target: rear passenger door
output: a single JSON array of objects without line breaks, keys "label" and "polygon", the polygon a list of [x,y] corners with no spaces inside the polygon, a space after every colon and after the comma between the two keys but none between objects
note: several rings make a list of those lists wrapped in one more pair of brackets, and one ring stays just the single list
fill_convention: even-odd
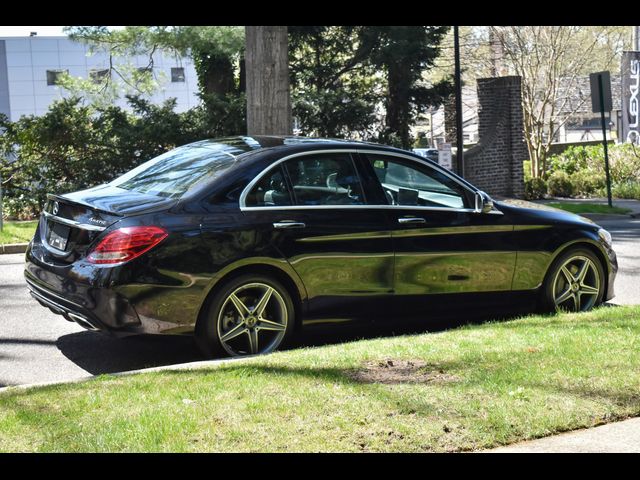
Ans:
[{"label": "rear passenger door", "polygon": [[386,305],[393,288],[393,253],[391,237],[386,218],[377,207],[368,205],[361,176],[352,153],[348,151],[306,152],[282,160],[254,182],[245,198],[241,199],[241,209],[251,222],[255,222],[270,230],[272,243],[298,274],[303,282],[308,294],[310,315],[320,317],[331,315],[351,318],[370,315]]}]

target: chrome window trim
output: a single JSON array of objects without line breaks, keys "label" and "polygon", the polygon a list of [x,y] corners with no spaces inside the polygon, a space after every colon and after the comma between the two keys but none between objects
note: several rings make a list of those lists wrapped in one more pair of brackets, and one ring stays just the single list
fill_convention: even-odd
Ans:
[{"label": "chrome window trim", "polygon": [[[291,159],[303,156],[318,154],[343,153],[347,153],[352,154],[358,151],[352,148],[350,149],[338,149],[316,150],[304,152],[300,152],[286,156],[272,163],[260,172],[243,190],[240,196],[239,203],[240,208],[243,212],[247,209],[257,209],[261,210],[279,208],[281,207],[262,206],[254,207],[246,207],[246,198],[255,185],[270,171],[277,166]],[[298,207],[315,208],[318,206],[300,206]]]},{"label": "chrome window trim", "polygon": [[[271,206],[241,207],[241,211],[274,211],[297,210],[320,210],[365,209],[378,209],[401,210],[415,210],[436,211],[451,212],[474,213],[479,213],[477,210],[468,208],[429,207],[425,206],[395,205],[298,205],[290,206]],[[503,215],[503,212],[496,210],[487,213],[492,214]]]},{"label": "chrome window trim", "polygon": [[[474,213],[480,213],[480,209],[466,208],[434,207],[380,204],[348,205],[302,205],[280,206],[262,206],[246,207],[246,198],[254,186],[272,169],[282,163],[297,157],[316,154],[330,153],[369,154],[387,155],[411,161],[419,165],[429,167],[445,175],[466,191],[470,191],[475,196],[480,190],[473,191],[450,174],[443,167],[429,164],[417,158],[398,152],[390,152],[385,150],[344,148],[338,149],[316,150],[292,154],[284,157],[271,164],[264,169],[244,188],[240,196],[239,205],[241,211],[268,211],[291,210],[330,209],[361,209],[365,208],[384,209],[416,209],[428,211],[440,211]],[[490,214],[504,215],[498,210],[491,210]],[[475,201],[477,206],[477,197]]]},{"label": "chrome window trim", "polygon": [[69,226],[86,230],[93,231],[103,231],[107,228],[105,227],[88,224],[81,223],[76,221],[60,217],[49,213],[45,211],[42,211],[46,219],[50,219],[59,223]]}]

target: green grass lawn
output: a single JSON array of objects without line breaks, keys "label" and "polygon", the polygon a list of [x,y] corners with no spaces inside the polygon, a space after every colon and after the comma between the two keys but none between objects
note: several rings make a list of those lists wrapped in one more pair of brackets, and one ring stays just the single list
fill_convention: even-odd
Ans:
[{"label": "green grass lawn", "polygon": [[640,415],[640,306],[634,307],[604,307],[589,313],[538,316],[465,327],[442,332],[384,338],[287,351],[206,369],[152,373],[118,377],[106,375],[83,383],[0,392],[0,452],[157,452],[248,451],[252,452],[347,451],[404,452],[459,451],[482,449]]},{"label": "green grass lawn", "polygon": [[547,204],[547,205],[577,214],[589,213],[606,214],[626,214],[632,211],[626,208],[616,207],[615,206],[611,207],[605,204],[580,203],[566,202],[552,202]]},{"label": "green grass lawn", "polygon": [[0,233],[0,244],[26,243],[30,241],[34,234],[38,221],[34,220],[35,221],[17,222],[4,222],[3,229]]}]

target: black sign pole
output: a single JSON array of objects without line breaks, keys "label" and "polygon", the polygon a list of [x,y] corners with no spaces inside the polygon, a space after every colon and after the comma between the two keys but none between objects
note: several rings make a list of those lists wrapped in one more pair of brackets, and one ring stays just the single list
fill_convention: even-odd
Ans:
[{"label": "black sign pole", "polygon": [[609,166],[608,149],[606,133],[604,92],[603,85],[602,76],[600,73],[598,76],[598,83],[600,99],[601,109],[600,107],[602,129],[603,137],[603,144],[605,160],[605,164],[606,182],[607,190],[608,206],[612,208],[611,184]]},{"label": "black sign pole", "polygon": [[464,177],[464,156],[463,133],[462,91],[461,86],[461,73],[460,58],[459,35],[458,26],[454,26],[454,79],[455,97],[456,119],[456,128],[457,138],[456,140],[457,150],[456,154],[457,162],[456,168],[459,176]]}]

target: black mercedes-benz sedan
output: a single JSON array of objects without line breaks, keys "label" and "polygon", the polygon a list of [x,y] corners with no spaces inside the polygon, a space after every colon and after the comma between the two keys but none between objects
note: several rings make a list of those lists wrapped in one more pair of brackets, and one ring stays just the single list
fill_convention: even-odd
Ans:
[{"label": "black mercedes-benz sedan", "polygon": [[32,295],[44,306],[87,329],[121,333],[194,334],[202,350],[209,356],[269,353],[288,341],[296,330],[308,324],[384,316],[394,319],[416,314],[428,321],[433,311],[463,306],[470,309],[525,295],[545,310],[585,311],[612,297],[617,264],[609,233],[583,217],[517,200],[497,201],[453,173],[424,158],[402,150],[369,143],[294,137],[244,137],[202,141],[179,147],[145,163],[105,185],[63,195],[50,195],[26,254],[25,277]]}]

